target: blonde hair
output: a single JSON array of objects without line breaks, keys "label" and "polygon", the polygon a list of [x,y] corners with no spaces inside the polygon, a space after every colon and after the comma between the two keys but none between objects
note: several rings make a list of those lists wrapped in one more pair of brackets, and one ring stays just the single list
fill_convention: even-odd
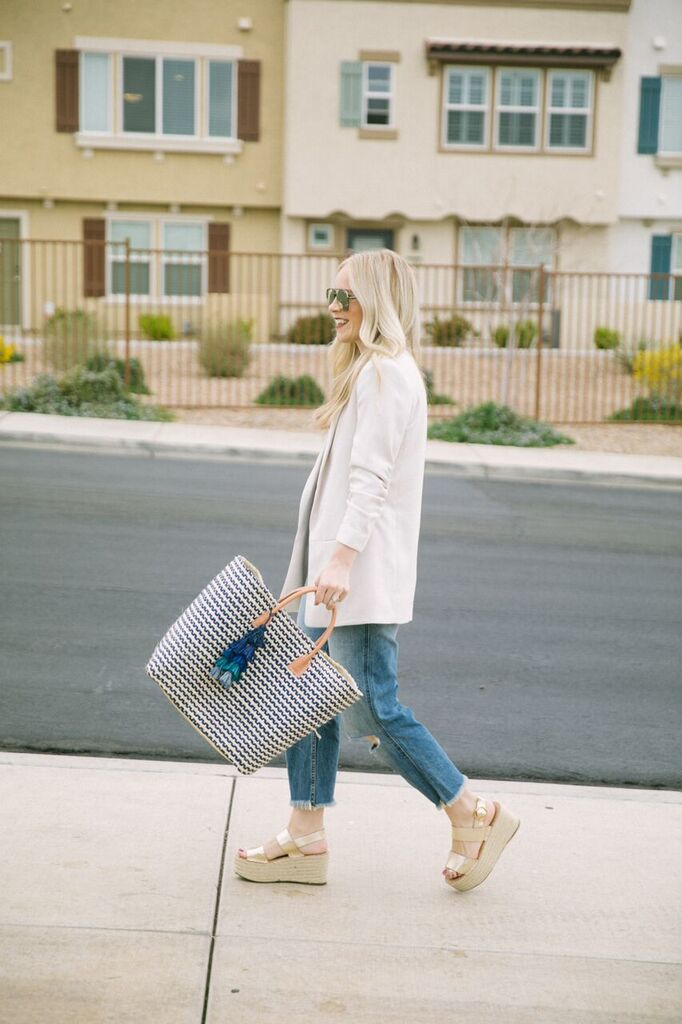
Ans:
[{"label": "blonde hair", "polygon": [[348,267],[352,291],[359,301],[363,314],[358,340],[353,343],[340,341],[337,336],[329,347],[332,376],[331,397],[312,414],[314,424],[326,428],[348,402],[359,373],[367,362],[373,361],[381,378],[380,365],[381,358],[397,356],[407,349],[418,362],[420,354],[420,317],[417,281],[413,270],[404,258],[387,248],[354,253],[342,261],[338,269]]}]

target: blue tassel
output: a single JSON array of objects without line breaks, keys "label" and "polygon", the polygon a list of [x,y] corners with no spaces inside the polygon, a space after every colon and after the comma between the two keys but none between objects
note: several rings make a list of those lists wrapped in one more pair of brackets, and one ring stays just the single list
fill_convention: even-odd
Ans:
[{"label": "blue tassel", "polygon": [[211,676],[219,681],[228,688],[234,683],[238,681],[252,659],[257,648],[264,646],[265,642],[265,624],[255,629],[251,630],[244,636],[227,647],[210,671]]}]

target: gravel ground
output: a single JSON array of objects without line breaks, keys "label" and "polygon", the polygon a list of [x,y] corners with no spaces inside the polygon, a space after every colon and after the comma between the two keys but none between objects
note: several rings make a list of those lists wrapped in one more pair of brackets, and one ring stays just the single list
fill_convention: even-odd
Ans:
[{"label": "gravel ground", "polygon": [[[557,429],[575,440],[575,449],[594,451],[682,456],[682,426],[629,424],[625,423],[616,425],[559,425]],[[318,428],[312,423],[310,411],[294,409],[176,409],[173,410],[180,422],[214,425],[255,427],[315,432]]]}]

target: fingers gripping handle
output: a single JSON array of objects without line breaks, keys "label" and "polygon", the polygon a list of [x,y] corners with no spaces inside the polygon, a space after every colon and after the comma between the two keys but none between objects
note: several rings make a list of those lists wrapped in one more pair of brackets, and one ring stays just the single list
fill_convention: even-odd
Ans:
[{"label": "fingers gripping handle", "polygon": [[[300,677],[307,669],[314,658],[321,650],[335,628],[337,613],[336,606],[333,606],[331,612],[331,620],[324,632],[320,637],[312,651],[299,657],[290,663],[289,667],[293,674]],[[273,615],[285,608],[292,601],[308,592],[316,592],[317,588],[313,586],[298,588],[281,598],[273,608],[263,613],[252,622],[251,628],[256,628],[267,623]]]}]

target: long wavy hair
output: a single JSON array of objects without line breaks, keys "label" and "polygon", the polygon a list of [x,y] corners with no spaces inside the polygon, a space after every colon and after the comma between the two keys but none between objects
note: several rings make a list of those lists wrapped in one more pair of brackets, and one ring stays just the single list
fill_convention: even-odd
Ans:
[{"label": "long wavy hair", "polygon": [[381,379],[380,363],[382,358],[397,356],[408,349],[418,363],[420,352],[420,317],[417,281],[413,270],[404,258],[387,248],[354,253],[342,261],[338,269],[348,268],[352,291],[360,303],[363,314],[358,341],[349,343],[335,337],[329,347],[329,359],[331,364],[332,384],[330,396],[312,415],[313,422],[320,427],[327,427],[348,402],[359,373],[368,361],[373,360]]}]

